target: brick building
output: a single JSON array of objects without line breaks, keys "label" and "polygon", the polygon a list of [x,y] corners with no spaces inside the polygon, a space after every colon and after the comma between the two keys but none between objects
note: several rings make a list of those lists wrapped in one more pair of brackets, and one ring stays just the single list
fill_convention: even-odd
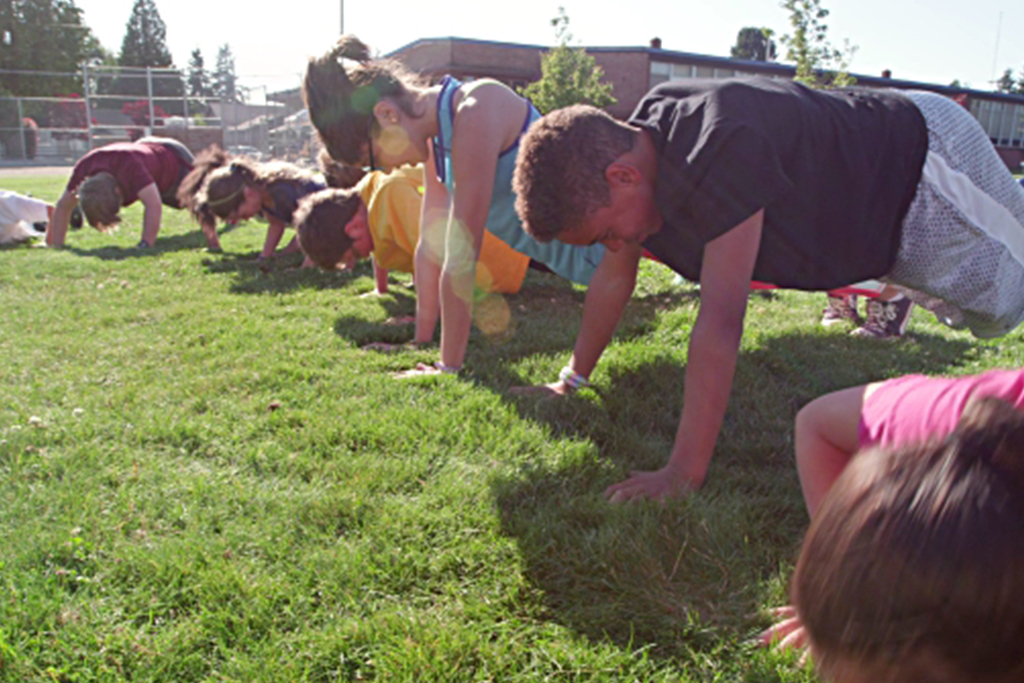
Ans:
[{"label": "brick building", "polygon": [[[618,103],[608,108],[610,114],[625,119],[643,95],[654,85],[671,79],[692,77],[721,78],[756,75],[778,78],[792,78],[795,70],[792,66],[768,62],[744,61],[663,49],[657,37],[646,47],[585,47],[605,73],[605,81],[613,84]],[[417,40],[389,54],[409,68],[435,81],[447,73],[463,80],[485,77],[495,78],[517,88],[540,78],[540,55],[549,47],[447,37]],[[1024,162],[1024,96],[983,91],[894,79],[887,74],[878,77],[854,74],[860,86],[926,90],[954,98],[970,110],[986,130],[1001,156],[1012,170],[1020,171]]]}]

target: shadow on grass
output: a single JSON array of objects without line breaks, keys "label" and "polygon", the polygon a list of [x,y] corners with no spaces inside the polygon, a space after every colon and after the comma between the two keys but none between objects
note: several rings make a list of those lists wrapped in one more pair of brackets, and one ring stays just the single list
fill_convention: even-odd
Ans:
[{"label": "shadow on grass", "polygon": [[[399,344],[411,341],[415,333],[415,324],[397,324],[370,321],[360,315],[340,316],[335,322],[334,330],[337,335],[352,342],[360,347],[373,342],[382,342],[392,344]],[[386,297],[376,298],[375,303],[383,309],[389,319],[415,315],[416,300],[413,290],[400,286],[390,286]]]},{"label": "shadow on grass", "polygon": [[315,267],[300,268],[304,256],[299,252],[278,253],[270,259],[258,261],[258,251],[244,254],[231,254],[216,258],[204,259],[203,264],[209,273],[233,274],[230,292],[238,294],[286,293],[302,289],[340,289],[360,277],[372,274],[369,264],[361,264],[351,271],[326,271]]},{"label": "shadow on grass", "polygon": [[[707,480],[700,494],[683,501],[611,506],[600,496],[604,488],[636,469],[655,469],[665,464],[681,411],[685,366],[664,355],[623,370],[612,369],[607,385],[581,392],[579,397],[546,400],[502,394],[526,418],[547,424],[553,434],[577,444],[571,455],[491,482],[504,533],[516,540],[530,584],[543,594],[547,617],[594,640],[610,639],[621,647],[650,647],[650,657],[697,661],[722,644],[722,629],[733,634],[723,640],[735,643],[747,638],[761,622],[752,617],[766,598],[767,585],[793,560],[807,521],[792,458],[792,423],[798,408],[820,394],[869,381],[911,373],[942,374],[973,361],[977,347],[968,340],[917,333],[895,345],[844,336],[796,333],[765,339],[757,349],[740,354],[729,410]],[[501,377],[491,387],[502,392],[514,378]]]},{"label": "shadow on grass", "polygon": [[[127,247],[114,245],[89,249],[84,249],[71,245],[64,245],[67,250],[77,255],[96,258],[103,260],[118,261],[138,257],[154,257],[163,253],[202,249],[206,247],[206,241],[201,231],[196,230],[188,233],[164,237],[158,237],[155,246],[151,248],[140,248],[134,245]],[[220,230],[218,234],[223,235],[235,229],[233,225]]]}]

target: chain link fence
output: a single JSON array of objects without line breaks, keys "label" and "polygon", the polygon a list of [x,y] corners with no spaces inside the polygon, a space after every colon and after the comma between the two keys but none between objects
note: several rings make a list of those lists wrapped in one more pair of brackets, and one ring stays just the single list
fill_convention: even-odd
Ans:
[{"label": "chain link fence", "polygon": [[[91,149],[115,142],[135,140],[148,134],[178,139],[195,152],[213,144],[258,158],[278,158],[303,163],[314,163],[316,150],[312,130],[302,107],[297,79],[296,88],[271,94],[263,85],[238,87],[240,96],[232,99],[192,95],[184,73],[175,69],[108,67],[85,67],[77,73],[0,70],[0,87],[13,95],[0,96],[0,161],[7,164],[46,164],[61,165],[73,163]],[[18,96],[18,92],[49,93],[45,96]],[[262,103],[250,103],[253,95],[262,92]]]}]

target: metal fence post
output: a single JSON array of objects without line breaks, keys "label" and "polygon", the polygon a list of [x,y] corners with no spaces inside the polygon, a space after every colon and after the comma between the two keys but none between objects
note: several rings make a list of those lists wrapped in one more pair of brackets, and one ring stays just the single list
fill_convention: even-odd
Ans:
[{"label": "metal fence post", "polygon": [[24,122],[22,99],[18,96],[17,102],[19,134],[22,144],[22,159],[27,161],[27,141],[25,137]]},{"label": "metal fence post", "polygon": [[149,117],[149,132],[144,131],[144,134],[148,135],[152,135],[155,124],[153,98],[153,93],[152,72],[151,67],[147,66],[146,68],[147,86]]},{"label": "metal fence post", "polygon": [[189,126],[189,116],[188,93],[188,84],[183,77],[182,79],[183,87],[183,104],[184,126],[185,130],[188,130]]},{"label": "metal fence post", "polygon": [[90,95],[89,80],[88,63],[83,63],[82,67],[83,71],[83,87],[87,135],[87,146],[90,151],[93,147],[93,132],[91,110],[91,106],[89,100]]}]

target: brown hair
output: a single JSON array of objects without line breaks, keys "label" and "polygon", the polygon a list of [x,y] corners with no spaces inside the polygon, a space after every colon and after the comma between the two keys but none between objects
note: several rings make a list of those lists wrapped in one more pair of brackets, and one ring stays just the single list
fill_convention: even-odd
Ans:
[{"label": "brown hair", "polygon": [[262,189],[273,183],[309,183],[313,178],[312,173],[292,164],[281,162],[261,163],[244,156],[232,156],[215,144],[197,155],[192,171],[183,179],[179,188],[178,198],[183,207],[187,207],[196,219],[202,222],[215,222],[216,218],[225,219],[240,206],[244,199],[243,191],[246,186]]},{"label": "brown hair", "polygon": [[115,177],[107,172],[100,172],[85,179],[79,186],[77,190],[78,199],[82,212],[90,225],[101,232],[107,232],[116,226],[120,221],[119,211],[121,206],[121,197]]},{"label": "brown hair", "polygon": [[857,455],[831,488],[807,534],[793,580],[792,599],[807,630],[821,675],[829,679],[838,668],[851,665],[875,681],[1006,683],[1024,680],[1024,416],[999,399],[987,398],[969,404],[956,431],[944,441],[895,449],[873,449]]},{"label": "brown hair", "polygon": [[[416,117],[410,97],[411,89],[420,85],[419,79],[394,60],[371,60],[368,47],[353,35],[342,36],[333,49],[321,57],[310,59],[303,82],[302,93],[312,124],[329,155],[334,159],[350,165],[359,165],[374,122],[373,108],[382,98],[392,98],[405,114]],[[342,60],[353,62],[347,66]]]},{"label": "brown hair", "polygon": [[636,137],[636,130],[614,119],[604,111],[588,105],[576,105],[549,113],[533,124],[524,137],[519,148],[513,180],[513,190],[517,196],[515,207],[527,232],[539,241],[548,242],[564,231],[575,229],[589,213],[610,203],[610,194],[605,172],[609,165],[632,148]]},{"label": "brown hair", "polygon": [[352,247],[353,241],[345,231],[345,227],[363,204],[358,192],[353,189],[325,189],[302,198],[296,211],[294,221],[302,251],[315,263],[323,269],[334,269]]},{"label": "brown hair", "polygon": [[329,187],[340,189],[347,189],[355,186],[367,173],[360,167],[341,163],[332,159],[326,149],[321,149],[317,159]]}]

